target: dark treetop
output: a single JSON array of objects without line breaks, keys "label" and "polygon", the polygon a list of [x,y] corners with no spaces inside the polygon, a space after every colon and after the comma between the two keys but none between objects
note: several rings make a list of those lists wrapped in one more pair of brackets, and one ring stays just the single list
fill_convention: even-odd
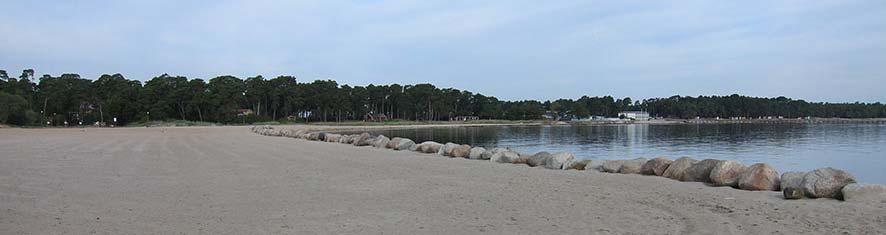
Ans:
[{"label": "dark treetop", "polygon": [[618,112],[628,110],[644,110],[657,117],[684,118],[707,117],[747,117],[782,116],[786,118],[808,117],[877,118],[886,117],[886,106],[879,103],[816,103],[782,97],[772,98],[745,97],[740,95],[654,98],[635,101],[628,97],[617,100],[611,96],[595,97],[583,96],[578,99],[560,99],[553,101],[503,101],[494,97],[451,88],[438,88],[431,84],[401,85],[397,84],[358,86],[340,85],[332,80],[320,80],[300,84],[294,76],[281,76],[271,79],[259,76],[242,79],[231,76],[218,76],[208,81],[164,74],[144,82],[129,80],[119,74],[103,75],[94,80],[85,79],[76,74],[63,74],[57,78],[47,74],[35,79],[33,70],[27,69],[17,78],[0,69],[0,122],[16,125],[62,125],[66,121],[70,123],[112,122],[115,117],[119,125],[138,121],[175,119],[225,123],[234,123],[276,120],[325,121],[364,120],[368,115],[383,116],[390,119],[427,120],[448,120],[460,116],[468,116],[483,119],[500,119],[517,120],[540,119],[546,114],[555,117],[583,118],[591,116],[616,117]]}]

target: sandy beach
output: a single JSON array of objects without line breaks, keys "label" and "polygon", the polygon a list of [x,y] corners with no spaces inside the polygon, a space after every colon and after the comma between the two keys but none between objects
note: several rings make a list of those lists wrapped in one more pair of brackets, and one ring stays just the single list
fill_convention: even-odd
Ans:
[{"label": "sandy beach", "polygon": [[554,170],[474,160],[447,158],[436,155],[258,135],[243,127],[188,127],[184,128],[49,129],[0,128],[0,234],[420,234],[869,234],[886,234],[886,204],[849,203],[831,199],[784,200],[779,192],[753,192],[672,180],[660,177]]}]

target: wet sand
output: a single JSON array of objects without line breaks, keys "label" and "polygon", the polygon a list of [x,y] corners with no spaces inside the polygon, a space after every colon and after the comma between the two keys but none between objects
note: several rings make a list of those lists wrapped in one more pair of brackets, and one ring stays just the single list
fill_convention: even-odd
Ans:
[{"label": "wet sand", "polygon": [[463,159],[453,159],[433,155],[257,135],[242,127],[191,127],[187,128],[33,129],[7,128],[0,130],[0,234],[179,234],[520,234],[623,234],[713,234],[821,233],[886,234],[886,204],[848,203],[830,199],[784,200],[779,192],[752,192],[670,180],[660,177],[552,170]]}]

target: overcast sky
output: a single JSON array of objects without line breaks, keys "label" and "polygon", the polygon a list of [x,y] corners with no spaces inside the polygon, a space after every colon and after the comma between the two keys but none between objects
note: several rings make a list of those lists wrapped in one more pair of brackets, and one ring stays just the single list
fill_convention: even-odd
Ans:
[{"label": "overcast sky", "polygon": [[585,95],[642,98],[682,95],[726,95],[736,93],[754,96],[785,96],[817,101],[845,102],[849,101],[886,102],[886,1],[586,1],[193,1],[1,1],[0,67],[16,77],[23,68],[34,68],[38,74],[78,73],[91,80],[104,73],[120,73],[130,79],[146,80],[163,73],[204,79],[229,74],[243,78],[259,74],[269,77],[292,74],[301,80],[330,79],[350,85],[432,83],[442,87],[465,89],[509,100],[575,98]]}]

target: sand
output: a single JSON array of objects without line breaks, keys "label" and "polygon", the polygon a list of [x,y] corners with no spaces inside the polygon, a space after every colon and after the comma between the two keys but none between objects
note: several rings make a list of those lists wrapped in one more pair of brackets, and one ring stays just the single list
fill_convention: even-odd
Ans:
[{"label": "sand", "polygon": [[312,234],[623,234],[715,234],[821,233],[886,234],[886,205],[850,203],[829,199],[783,200],[778,192],[753,192],[675,181],[659,177],[552,170],[474,160],[445,158],[433,155],[257,135],[242,127],[192,127],[188,128],[32,129],[0,129],[0,234]]}]

